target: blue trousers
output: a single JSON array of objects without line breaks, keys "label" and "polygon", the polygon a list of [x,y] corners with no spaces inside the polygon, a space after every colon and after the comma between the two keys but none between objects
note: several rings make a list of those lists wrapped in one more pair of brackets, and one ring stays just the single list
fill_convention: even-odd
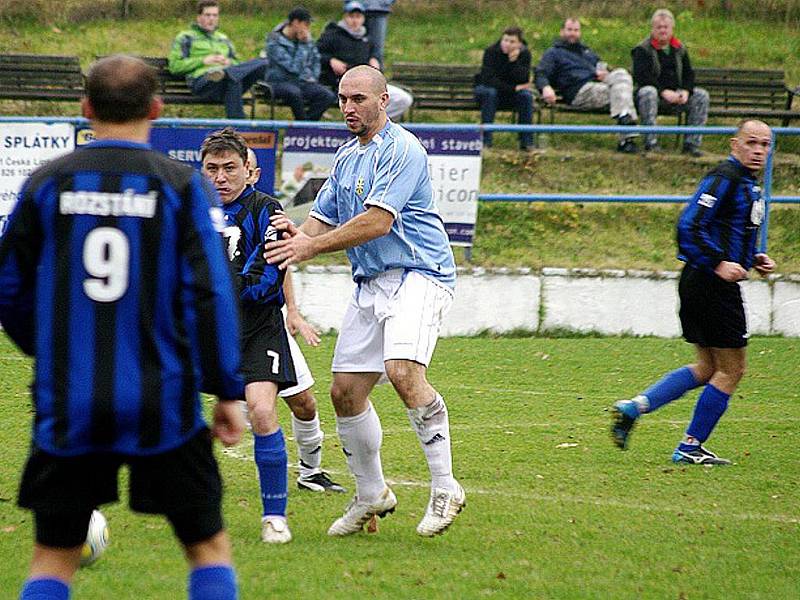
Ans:
[{"label": "blue trousers", "polygon": [[368,33],[369,39],[373,42],[379,63],[384,66],[384,52],[385,40],[387,33],[389,12],[368,12],[365,19],[365,25]]},{"label": "blue trousers", "polygon": [[279,82],[269,81],[275,98],[283,100],[289,105],[296,120],[307,121],[318,121],[322,115],[336,100],[336,94],[328,88],[316,82],[295,81],[291,82]]},{"label": "blue trousers", "polygon": [[219,81],[211,81],[203,76],[191,81],[190,86],[193,94],[202,99],[224,103],[226,117],[232,119],[245,119],[242,98],[243,94],[257,81],[264,78],[267,64],[266,59],[254,59],[243,63],[225,68],[225,78]]},{"label": "blue trousers", "polygon": [[[518,124],[532,124],[534,100],[531,90],[521,90],[513,93],[513,95],[502,94],[495,88],[480,84],[474,87],[475,98],[480,107],[481,115],[481,123],[494,123],[497,108],[515,108],[518,115]],[[533,132],[521,132],[519,138],[521,147],[527,147],[533,144]],[[483,137],[484,146],[492,146],[492,132],[484,132]]]}]

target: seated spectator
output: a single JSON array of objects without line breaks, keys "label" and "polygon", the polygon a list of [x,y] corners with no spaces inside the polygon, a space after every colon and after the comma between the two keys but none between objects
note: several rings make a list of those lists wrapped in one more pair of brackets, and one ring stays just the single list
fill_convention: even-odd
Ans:
[{"label": "seated spectator", "polygon": [[203,99],[224,103],[226,118],[237,119],[245,119],[242,96],[256,81],[265,77],[266,60],[255,59],[239,64],[233,44],[227,36],[218,30],[219,20],[219,6],[217,0],[198,0],[196,23],[175,38],[169,56],[168,68],[173,75],[185,75],[187,83],[193,94]]},{"label": "seated spectator", "polygon": [[367,33],[375,44],[376,50],[376,57],[382,69],[384,63],[384,47],[388,24],[388,19],[391,12],[391,7],[395,0],[364,0]]},{"label": "seated spectator", "polygon": [[[625,69],[619,68],[609,71],[606,63],[601,62],[597,54],[581,42],[581,24],[577,18],[567,18],[560,31],[560,36],[543,55],[536,69],[535,86],[541,91],[542,99],[549,104],[554,104],[559,94],[565,103],[578,108],[591,109],[602,109],[610,105],[610,115],[621,125],[633,125],[637,119],[633,98],[633,84],[631,76]],[[637,134],[621,134],[617,149],[622,152],[634,153],[638,150],[634,139]]]},{"label": "seated spectator", "polygon": [[336,94],[318,82],[320,71],[320,56],[310,32],[311,13],[303,7],[296,7],[290,11],[286,20],[274,28],[267,36],[266,49],[269,65],[267,71],[266,81],[271,85],[274,97],[285,101],[290,107],[295,119],[300,120],[318,121],[322,115],[336,100]]},{"label": "seated spectator", "polygon": [[[638,88],[637,99],[641,125],[655,125],[659,107],[687,112],[687,126],[701,126],[706,124],[709,102],[708,91],[694,86],[694,74],[686,48],[673,34],[675,19],[668,9],[658,9],[653,15],[651,21],[651,35],[632,50],[634,80]],[[695,156],[700,156],[701,135],[696,134],[685,135],[683,152]],[[660,151],[655,134],[647,134],[644,151]]]},{"label": "seated spectator", "polygon": [[[338,93],[339,80],[346,70],[357,65],[369,65],[380,70],[381,65],[378,59],[376,46],[368,36],[364,25],[365,15],[364,4],[356,0],[345,1],[343,18],[337,23],[332,22],[328,23],[317,43],[321,59],[321,69],[320,82]],[[408,92],[396,86],[386,85],[390,100],[385,112],[391,119],[398,120],[412,104],[413,98]]]},{"label": "seated spectator", "polygon": [[[493,123],[497,108],[516,108],[519,124],[532,124],[534,102],[531,81],[531,54],[524,39],[522,30],[517,27],[508,27],[499,40],[484,51],[481,69],[475,78],[474,92],[476,100],[480,106],[482,123]],[[519,133],[520,149],[527,151],[535,148],[532,132]],[[492,133],[487,131],[483,135],[484,146],[492,146]]]}]

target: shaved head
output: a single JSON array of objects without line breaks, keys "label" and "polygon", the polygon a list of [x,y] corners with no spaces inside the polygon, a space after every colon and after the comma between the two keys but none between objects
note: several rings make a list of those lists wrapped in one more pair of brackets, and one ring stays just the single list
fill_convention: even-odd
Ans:
[{"label": "shaved head", "polygon": [[764,167],[772,145],[772,130],[765,122],[755,119],[746,119],[740,123],[734,136],[731,140],[732,155],[744,166],[754,172],[760,171]]},{"label": "shaved head", "polygon": [[771,130],[768,124],[763,121],[756,119],[745,119],[739,123],[735,136],[739,137],[744,134],[753,132],[766,133],[767,135],[771,135]]},{"label": "shaved head", "polygon": [[357,81],[360,85],[365,87],[374,94],[379,95],[387,92],[387,81],[384,75],[378,70],[373,67],[366,65],[360,65],[352,68],[347,71],[342,78],[342,81],[350,80],[354,83]]}]

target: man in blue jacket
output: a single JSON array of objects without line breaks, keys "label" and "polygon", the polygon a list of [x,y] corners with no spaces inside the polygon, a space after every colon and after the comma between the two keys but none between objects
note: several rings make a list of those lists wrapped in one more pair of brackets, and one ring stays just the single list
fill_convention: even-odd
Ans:
[{"label": "man in blue jacket", "polygon": [[[543,101],[554,105],[559,94],[569,106],[585,109],[601,109],[609,105],[611,116],[621,125],[632,125],[638,120],[633,98],[633,84],[631,76],[625,69],[619,68],[609,71],[606,63],[602,62],[597,54],[581,42],[581,24],[577,18],[567,18],[560,32],[560,36],[544,54],[536,70],[536,86],[541,92]],[[617,148],[620,152],[635,153],[637,149],[633,134],[621,134]]]},{"label": "man in blue jacket", "polygon": [[304,7],[296,7],[290,11],[286,21],[275,27],[267,36],[266,49],[269,63],[266,79],[272,88],[274,97],[285,101],[290,107],[296,120],[318,121],[327,108],[336,102],[336,94],[318,82],[321,68],[320,55],[310,31],[311,14]]},{"label": "man in blue jacket", "polygon": [[672,462],[705,465],[731,464],[703,446],[727,408],[728,403],[745,371],[745,352],[749,335],[739,282],[747,278],[750,267],[765,276],[774,271],[775,263],[768,255],[758,250],[759,229],[765,213],[765,203],[756,177],[765,165],[772,141],[772,132],[766,123],[753,119],[743,121],[731,141],[732,154],[706,175],[681,215],[677,228],[678,258],[685,262],[679,284],[680,309],[679,314],[684,338],[696,347],[696,361],[671,372],[632,399],[619,401],[613,407],[612,439],[619,448],[625,449],[632,429],[639,417],[679,398],[692,389],[703,386],[685,436],[672,455]]}]

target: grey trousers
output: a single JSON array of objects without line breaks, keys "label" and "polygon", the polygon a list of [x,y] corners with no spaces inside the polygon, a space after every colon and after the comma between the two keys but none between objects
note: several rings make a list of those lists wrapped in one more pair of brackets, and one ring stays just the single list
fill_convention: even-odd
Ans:
[{"label": "grey trousers", "polygon": [[610,116],[615,117],[625,114],[630,115],[633,120],[637,120],[637,113],[633,99],[633,81],[627,70],[619,68],[608,73],[604,81],[594,81],[588,82],[581,87],[571,104],[577,108],[598,109],[610,105]]},{"label": "grey trousers", "polygon": [[[681,106],[674,106],[673,109],[687,112],[687,125],[696,126],[706,125],[710,98],[707,91],[703,88],[695,87],[686,104]],[[654,86],[644,86],[637,92],[637,100],[640,116],[640,125],[655,125],[659,106],[659,92]],[[684,144],[699,147],[703,137],[698,134],[690,134],[685,136]],[[646,145],[655,144],[657,139],[656,134],[647,134],[645,140]]]}]

